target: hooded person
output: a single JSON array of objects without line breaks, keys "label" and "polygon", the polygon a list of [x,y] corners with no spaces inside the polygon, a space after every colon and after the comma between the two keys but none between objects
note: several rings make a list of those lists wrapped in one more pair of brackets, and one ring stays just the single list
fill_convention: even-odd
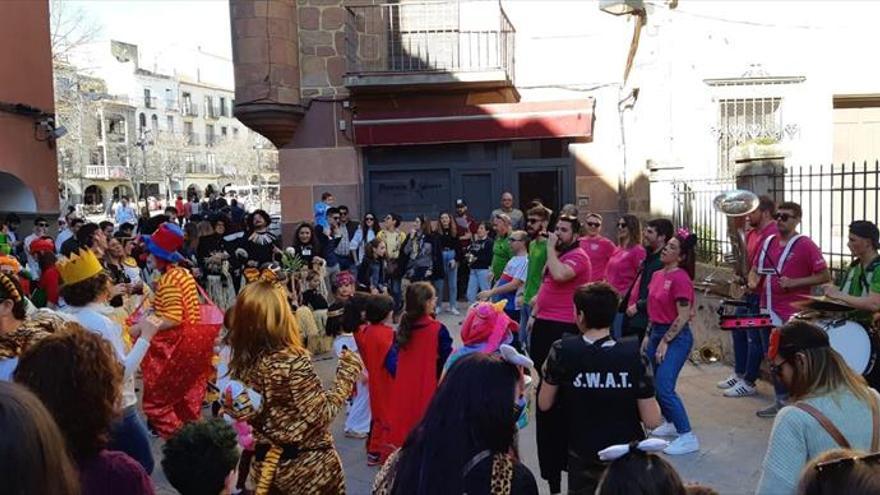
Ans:
[{"label": "hooded person", "polygon": [[157,319],[160,331],[153,339],[142,366],[144,390],[143,397],[143,409],[153,430],[165,438],[171,437],[184,423],[199,420],[207,384],[214,372],[212,364],[214,344],[220,326],[203,320],[199,297],[200,289],[191,273],[178,264],[185,259],[178,251],[183,245],[184,237],[182,229],[176,224],[165,222],[151,235],[142,237],[151,262],[160,273],[149,313],[139,316]]}]

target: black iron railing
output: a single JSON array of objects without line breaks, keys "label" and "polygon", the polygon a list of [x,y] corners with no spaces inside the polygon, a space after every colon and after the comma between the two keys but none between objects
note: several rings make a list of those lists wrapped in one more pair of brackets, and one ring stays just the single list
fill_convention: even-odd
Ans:
[{"label": "black iron railing", "polygon": [[445,72],[504,71],[508,80],[513,80],[515,30],[500,4],[491,1],[475,2],[440,1],[434,2],[355,6],[347,6],[346,35],[347,72],[351,74]]}]

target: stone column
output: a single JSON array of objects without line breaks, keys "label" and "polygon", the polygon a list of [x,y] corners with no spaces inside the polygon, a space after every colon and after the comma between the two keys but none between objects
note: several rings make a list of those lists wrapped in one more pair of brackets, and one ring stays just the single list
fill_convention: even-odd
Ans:
[{"label": "stone column", "polygon": [[264,136],[279,148],[290,142],[304,113],[301,103],[297,13],[296,0],[230,0],[230,18],[232,26],[232,40],[236,93],[234,116],[250,128]]}]

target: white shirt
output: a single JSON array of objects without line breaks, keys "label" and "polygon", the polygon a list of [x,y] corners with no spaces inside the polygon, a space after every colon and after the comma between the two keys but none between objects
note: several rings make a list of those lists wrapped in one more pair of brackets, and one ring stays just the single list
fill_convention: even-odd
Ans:
[{"label": "white shirt", "polygon": [[84,307],[67,306],[63,310],[72,316],[85,328],[100,335],[111,344],[120,363],[124,365],[123,390],[122,399],[124,408],[132,406],[138,402],[135,390],[135,373],[149,348],[149,340],[139,337],[130,351],[126,355],[121,326],[110,319],[104,314],[111,308],[104,304],[92,303]]},{"label": "white shirt", "polygon": [[68,228],[64,228],[59,234],[56,241],[56,251],[59,255],[61,252],[61,247],[63,243],[73,237],[73,232]]},{"label": "white shirt", "polygon": [[40,278],[41,273],[39,268],[39,264],[37,260],[31,253],[29,248],[32,242],[40,238],[40,237],[35,234],[31,234],[25,238],[23,243],[26,255],[27,263],[27,267],[34,279],[37,280]]}]

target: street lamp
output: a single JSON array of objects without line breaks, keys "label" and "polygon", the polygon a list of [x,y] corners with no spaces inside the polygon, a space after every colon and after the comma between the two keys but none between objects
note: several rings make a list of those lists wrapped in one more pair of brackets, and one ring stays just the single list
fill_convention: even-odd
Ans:
[{"label": "street lamp", "polygon": [[644,0],[600,0],[599,7],[602,11],[616,16],[643,13],[645,10]]},{"label": "street lamp", "polygon": [[134,145],[142,150],[142,180],[140,186],[140,194],[146,205],[146,197],[145,193],[146,191],[145,184],[147,176],[147,169],[146,146],[151,143],[149,137],[151,133],[151,130],[142,126],[139,138]]}]

